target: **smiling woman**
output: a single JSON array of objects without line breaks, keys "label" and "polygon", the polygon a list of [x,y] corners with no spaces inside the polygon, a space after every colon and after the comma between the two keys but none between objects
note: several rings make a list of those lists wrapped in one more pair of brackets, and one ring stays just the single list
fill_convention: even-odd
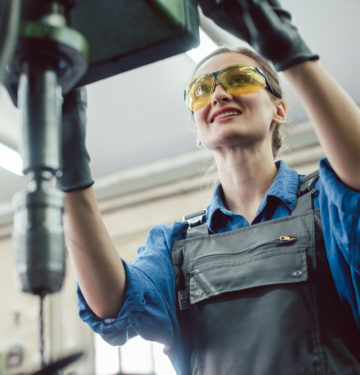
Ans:
[{"label": "smiling woman", "polygon": [[[249,74],[236,75],[236,86],[241,86],[232,90],[235,95],[237,91],[239,95],[254,93],[266,87],[267,87],[275,99],[283,99],[283,92],[278,75],[269,61],[265,59],[254,51],[244,47],[233,49],[222,47],[214,51],[200,61],[194,69],[193,77],[197,77],[192,79],[184,93],[185,101],[189,110],[193,111],[199,109],[210,101],[211,95],[215,87],[215,78],[213,74],[204,75],[213,77],[204,89],[202,76],[198,77],[197,73],[199,69],[205,62],[218,55],[226,53],[235,53],[249,57],[254,61],[257,67],[258,71],[254,71],[254,67],[248,67],[244,72]],[[274,157],[277,156],[282,145],[282,137],[279,124],[275,124],[273,131],[272,142],[272,150]],[[234,74],[224,78],[228,81],[220,83],[225,87],[234,86],[233,82]],[[205,91],[206,95],[198,95],[198,88]],[[194,95],[199,103],[194,109],[192,104],[195,100]],[[216,72],[218,77],[221,72]]]},{"label": "smiling woman", "polygon": [[183,221],[153,227],[134,261],[126,262],[120,259],[103,223],[95,199],[85,143],[86,102],[78,92],[65,98],[63,130],[77,137],[64,137],[64,158],[69,147],[78,151],[77,163],[67,163],[60,185],[65,192],[65,224],[68,247],[78,276],[80,316],[111,345],[121,345],[136,335],[165,345],[165,351],[179,375],[226,375],[230,374],[263,375],[300,375],[360,373],[360,286],[358,254],[360,234],[360,111],[352,100],[320,65],[317,56],[311,52],[291,22],[290,14],[275,0],[220,1],[198,0],[204,12],[219,25],[247,41],[262,55],[270,60],[277,71],[282,71],[297,93],[310,117],[326,155],[320,162],[319,170],[305,177],[275,158],[281,143],[278,130],[286,121],[286,109],[277,75],[270,63],[256,53],[244,49],[232,51],[222,48],[200,62],[185,93],[186,104],[193,115],[198,143],[213,153],[220,181],[206,210],[186,215]]}]

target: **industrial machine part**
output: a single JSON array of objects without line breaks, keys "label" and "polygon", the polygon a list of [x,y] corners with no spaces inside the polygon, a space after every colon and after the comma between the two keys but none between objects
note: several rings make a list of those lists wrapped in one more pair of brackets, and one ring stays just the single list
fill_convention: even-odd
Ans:
[{"label": "industrial machine part", "polygon": [[[29,21],[25,29],[23,21],[20,30],[20,38],[41,39],[42,46],[47,36],[51,34],[51,38],[59,41],[57,54],[62,55],[61,65],[64,69],[61,75],[63,93],[67,93],[73,86],[72,81],[77,79],[78,74],[72,70],[79,68],[79,64],[74,62],[75,56],[71,56],[72,60],[68,60],[69,55],[66,50],[69,44],[76,50],[82,50],[83,39],[75,36],[75,29],[88,43],[88,68],[81,78],[77,80],[76,86],[82,86],[183,52],[195,47],[199,42],[198,28],[199,24],[196,4],[196,0],[120,0],[116,1],[110,0],[68,0],[66,10],[66,19],[71,28],[58,27],[49,29],[31,23],[42,18],[47,24],[59,22],[54,14],[45,18],[41,14],[44,0],[37,0],[34,7],[34,0],[23,0],[21,19]],[[8,72],[6,85],[12,99],[16,104],[17,98],[18,73],[13,65],[14,72]],[[21,56],[24,46],[23,43],[17,50],[19,58]]]},{"label": "industrial machine part", "polygon": [[[62,222],[63,208],[63,195],[55,186],[55,177],[61,170],[60,160],[61,146],[61,114],[62,96],[72,89],[154,61],[186,51],[198,43],[198,24],[196,4],[190,0],[120,0],[116,1],[110,0],[22,0],[20,23],[17,40],[14,56],[7,67],[5,83],[12,100],[21,110],[21,153],[23,161],[23,172],[27,180],[27,189],[14,195],[14,222],[13,237],[15,249],[15,271],[20,288],[25,292],[40,296],[40,348],[42,373],[50,374],[44,359],[43,300],[48,293],[55,293],[61,289],[65,272],[65,247]],[[8,4],[8,0],[0,0],[0,9]],[[57,368],[66,362],[59,361]]]},{"label": "industrial machine part", "polygon": [[64,86],[73,87],[88,69],[87,57],[88,45],[86,39],[77,31],[67,25],[67,13],[73,5],[70,0],[40,1],[31,8],[36,10],[36,14],[23,12],[26,8],[24,2],[22,11],[19,37],[14,59],[8,70],[8,75],[18,88],[16,100],[21,110],[21,153],[23,161],[23,172],[28,182],[26,191],[16,193],[13,200],[14,210],[13,243],[14,242],[16,274],[20,288],[25,292],[40,296],[40,342],[41,368],[47,368],[44,357],[43,300],[46,294],[58,292],[61,288],[65,272],[65,247],[62,222],[63,208],[63,195],[55,186],[55,177],[61,168],[60,161],[61,143],[61,116],[62,94]]},{"label": "industrial machine part", "polygon": [[41,369],[32,373],[32,374],[29,375],[53,375],[58,373],[58,371],[71,364],[75,361],[79,359],[80,359],[83,354],[83,352],[77,352],[70,355],[53,362],[47,365],[46,365]]},{"label": "industrial machine part", "polygon": [[4,0],[0,2],[0,84],[2,84],[4,79],[5,70],[7,65],[12,59],[15,48],[16,47],[19,23],[20,18],[21,0]]}]

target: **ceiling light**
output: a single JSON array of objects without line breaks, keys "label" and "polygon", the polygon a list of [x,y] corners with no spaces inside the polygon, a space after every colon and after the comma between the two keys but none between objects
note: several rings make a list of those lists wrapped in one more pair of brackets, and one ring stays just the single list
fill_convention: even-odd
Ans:
[{"label": "ceiling light", "polygon": [[199,29],[200,42],[199,46],[186,52],[189,57],[197,64],[198,63],[206,56],[215,50],[219,48],[219,47],[200,27]]},{"label": "ceiling light", "polygon": [[17,175],[21,176],[23,175],[22,170],[22,160],[20,154],[16,151],[1,143],[0,144],[0,167],[1,167]]}]

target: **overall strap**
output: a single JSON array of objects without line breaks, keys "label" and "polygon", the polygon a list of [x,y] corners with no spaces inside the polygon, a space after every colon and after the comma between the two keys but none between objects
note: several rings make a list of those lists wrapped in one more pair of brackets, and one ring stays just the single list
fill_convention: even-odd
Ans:
[{"label": "overall strap", "polygon": [[208,228],[205,220],[206,218],[206,210],[201,210],[184,216],[182,220],[187,222],[188,224],[187,234],[187,238],[193,237],[201,235],[207,235],[208,233]]},{"label": "overall strap", "polygon": [[297,202],[294,210],[292,215],[296,214],[298,215],[313,209],[313,194],[315,191],[315,186],[318,180],[319,176],[319,171],[317,170],[305,176],[304,176],[300,183],[299,188],[297,194]]}]

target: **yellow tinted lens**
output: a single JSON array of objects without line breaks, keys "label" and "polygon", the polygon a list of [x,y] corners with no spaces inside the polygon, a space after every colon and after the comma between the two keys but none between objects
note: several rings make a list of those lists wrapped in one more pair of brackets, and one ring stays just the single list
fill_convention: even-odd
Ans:
[{"label": "yellow tinted lens", "polygon": [[223,83],[226,88],[228,92],[234,95],[243,95],[255,93],[261,90],[266,87],[266,83],[265,79],[261,74],[256,71],[246,67],[232,67],[225,70],[219,75],[219,80]]},{"label": "yellow tinted lens", "polygon": [[191,83],[186,95],[186,104],[191,111],[195,111],[205,106],[209,103],[211,96],[213,88],[214,83],[214,79],[213,75],[205,75],[201,76],[196,79]]}]

